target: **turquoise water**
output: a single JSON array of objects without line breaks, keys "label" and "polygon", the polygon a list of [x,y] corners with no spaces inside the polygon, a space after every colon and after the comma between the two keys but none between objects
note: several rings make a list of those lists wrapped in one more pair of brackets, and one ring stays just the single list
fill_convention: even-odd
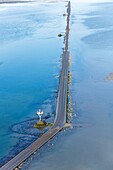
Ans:
[{"label": "turquoise water", "polygon": [[[55,111],[55,100],[57,88],[58,80],[56,77],[59,73],[60,69],[60,59],[62,52],[63,42],[63,38],[58,38],[58,33],[64,33],[65,29],[65,18],[62,16],[65,11],[65,3],[41,3],[35,2],[33,3],[2,5],[0,7],[0,140],[0,158],[7,156],[18,142],[21,137],[18,133],[16,134],[11,131],[11,127],[16,123],[20,123],[21,121],[25,121],[31,118],[36,118],[36,112],[38,108],[42,109],[46,113],[51,113]],[[27,141],[24,135],[22,142],[24,143]]]},{"label": "turquoise water", "polygon": [[86,170],[113,170],[113,77],[108,75],[112,75],[113,71],[113,19],[113,3],[96,3],[92,4],[88,3],[87,4],[79,3],[72,2],[72,8],[70,28],[70,49],[72,61],[72,76],[73,74],[72,86],[73,108],[75,113],[78,115],[74,118],[73,123],[78,123],[83,126],[80,128],[73,127],[73,129],[64,130],[60,133],[53,139],[41,149],[25,163],[22,169],[27,169],[34,170],[38,169],[43,170]]}]

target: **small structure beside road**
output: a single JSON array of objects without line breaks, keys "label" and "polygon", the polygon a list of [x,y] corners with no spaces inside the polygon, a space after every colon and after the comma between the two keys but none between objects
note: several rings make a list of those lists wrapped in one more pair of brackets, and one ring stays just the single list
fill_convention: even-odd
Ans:
[{"label": "small structure beside road", "polygon": [[38,112],[37,113],[37,115],[39,116],[40,122],[42,119],[43,111],[40,111],[40,108]]}]

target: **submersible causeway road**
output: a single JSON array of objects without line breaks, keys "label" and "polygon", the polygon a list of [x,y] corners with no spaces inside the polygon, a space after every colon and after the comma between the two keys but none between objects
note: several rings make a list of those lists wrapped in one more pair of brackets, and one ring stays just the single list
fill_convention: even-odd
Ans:
[{"label": "submersible causeway road", "polygon": [[38,139],[25,149],[16,156],[3,166],[0,169],[1,170],[12,170],[18,166],[22,163],[29,157],[37,150],[41,147],[58,133],[64,126],[66,122],[66,113],[67,99],[67,95],[68,77],[68,64],[69,56],[68,47],[68,43],[69,29],[69,25],[70,7],[70,2],[68,2],[67,17],[66,37],[65,47],[65,51],[63,52],[62,61],[62,67],[59,84],[59,88],[57,100],[56,113],[56,117],[54,125],[51,129],[44,134]]}]

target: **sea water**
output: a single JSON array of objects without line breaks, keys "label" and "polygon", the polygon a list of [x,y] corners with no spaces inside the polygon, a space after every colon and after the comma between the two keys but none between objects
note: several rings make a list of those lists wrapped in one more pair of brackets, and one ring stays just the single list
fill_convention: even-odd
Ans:
[{"label": "sea water", "polygon": [[[24,164],[23,169],[27,169],[34,170],[38,169],[43,170],[87,170],[113,170],[113,18],[113,3],[105,2],[107,3],[76,3],[72,0],[72,9],[70,23],[70,32],[69,49],[71,54],[72,66],[72,87],[73,109],[73,129],[64,130],[42,148]],[[78,124],[82,125],[77,128],[74,124]],[[74,116],[76,113],[76,117]]]},{"label": "sea water", "polygon": [[61,58],[64,39],[63,35],[60,39],[57,35],[61,32],[65,36],[65,18],[62,14],[66,12],[65,3],[58,2],[59,4],[55,2],[50,3],[46,3],[42,2],[36,2],[9,4],[4,4],[0,5],[0,159],[1,159],[0,163],[3,164],[3,161],[8,157],[13,157],[17,153],[18,148],[20,152],[23,149],[27,146],[26,142],[32,140],[32,134],[25,132],[30,130],[28,130],[26,124],[30,124],[30,119],[35,119],[39,117],[35,113],[38,109],[42,109],[45,114],[50,113],[55,114],[55,108],[58,85],[58,76],[60,71],[61,63]]}]

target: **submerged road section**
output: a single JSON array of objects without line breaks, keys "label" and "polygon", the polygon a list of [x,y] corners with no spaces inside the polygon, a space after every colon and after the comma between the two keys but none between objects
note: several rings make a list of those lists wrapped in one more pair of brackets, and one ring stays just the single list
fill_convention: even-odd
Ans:
[{"label": "submerged road section", "polygon": [[12,159],[10,161],[0,168],[0,170],[12,170],[19,166],[22,163],[28,158],[36,151],[46,143],[58,133],[64,126],[66,122],[66,118],[67,102],[67,96],[68,78],[68,69],[69,53],[68,48],[69,30],[69,22],[71,7],[70,1],[68,2],[67,13],[67,23],[66,30],[65,45],[65,49],[63,53],[62,60],[62,68],[59,83],[59,88],[57,100],[56,113],[56,118],[53,127],[39,138],[29,146]]}]

